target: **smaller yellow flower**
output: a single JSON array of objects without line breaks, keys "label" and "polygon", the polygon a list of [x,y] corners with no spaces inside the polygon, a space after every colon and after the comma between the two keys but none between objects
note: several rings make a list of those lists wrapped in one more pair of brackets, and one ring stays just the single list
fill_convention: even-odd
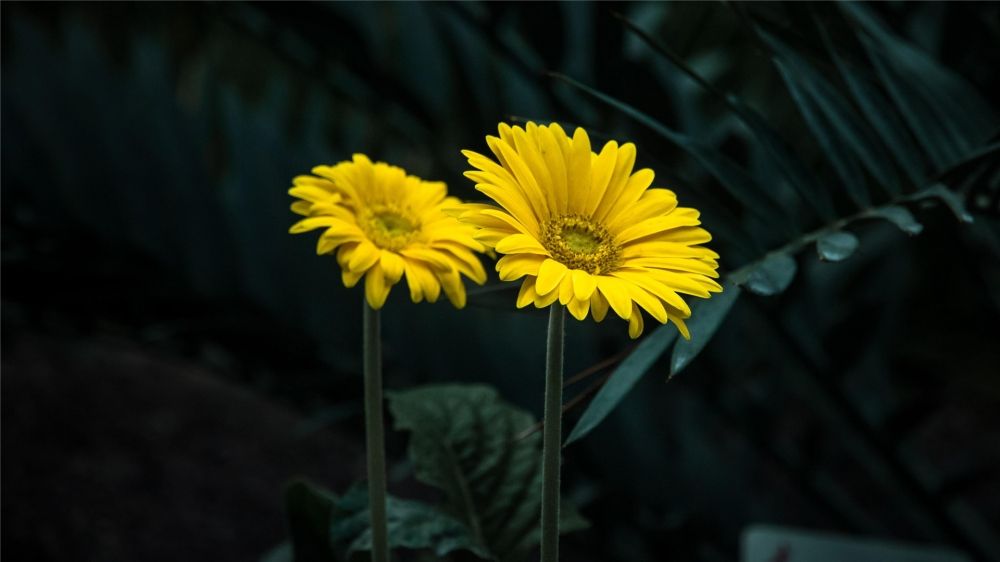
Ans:
[{"label": "smaller yellow flower", "polygon": [[355,154],[352,161],[345,161],[332,166],[316,166],[312,174],[295,177],[289,194],[298,199],[291,206],[292,211],[305,217],[289,229],[294,234],[323,228],[317,247],[317,254],[335,253],[342,270],[342,280],[346,287],[354,287],[364,276],[366,299],[372,308],[379,309],[384,305],[391,288],[405,276],[413,302],[436,302],[442,290],[454,307],[463,308],[467,300],[462,275],[481,285],[486,281],[486,273],[474,252],[484,252],[484,246],[472,237],[476,228],[458,221],[456,216],[467,208],[457,198],[448,197],[445,183],[425,181],[406,174],[403,169],[381,162],[373,163],[365,155]]}]

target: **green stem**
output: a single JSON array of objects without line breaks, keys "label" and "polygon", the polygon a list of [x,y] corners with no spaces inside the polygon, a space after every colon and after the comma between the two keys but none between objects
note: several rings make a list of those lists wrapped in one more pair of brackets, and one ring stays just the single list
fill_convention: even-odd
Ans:
[{"label": "green stem", "polygon": [[372,531],[372,562],[388,562],[389,558],[386,503],[387,493],[386,468],[384,439],[380,320],[379,312],[364,302],[363,323],[364,379],[367,467],[370,514],[370,523]]},{"label": "green stem", "polygon": [[561,434],[561,416],[563,377],[564,320],[565,308],[556,302],[551,307],[548,328],[543,438],[542,495],[541,524],[541,562],[558,562],[560,490]]}]

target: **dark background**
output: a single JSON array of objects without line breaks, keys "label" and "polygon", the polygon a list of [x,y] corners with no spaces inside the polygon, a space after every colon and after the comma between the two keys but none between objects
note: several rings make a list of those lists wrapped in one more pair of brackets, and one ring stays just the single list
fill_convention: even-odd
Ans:
[{"label": "dark background", "polygon": [[[747,260],[730,218],[740,209],[683,153],[628,117],[545,75],[556,70],[622,100],[756,168],[760,152],[725,109],[637,40],[611,14],[618,10],[671,47],[703,75],[752,102],[820,175],[822,155],[766,56],[753,45],[731,5],[711,3],[649,4],[350,4],[24,4],[2,5],[2,490],[3,556],[10,560],[254,560],[285,538],[280,487],[299,473],[339,491],[363,475],[360,360],[361,291],[343,289],[333,260],[315,257],[312,237],[287,235],[290,179],[319,163],[333,163],[360,151],[448,184],[452,194],[476,200],[459,149],[482,150],[498,121],[517,117],[586,125],[595,140],[635,140],[640,163],[702,213],[727,271]],[[977,560],[1000,560],[1000,258],[996,209],[975,209],[976,223],[963,225],[938,205],[915,212],[926,230],[913,238],[885,223],[865,222],[853,229],[863,244],[853,259],[833,265],[803,251],[798,278],[783,296],[742,298],[705,352],[684,374],[666,384],[667,361],[660,362],[596,432],[566,450],[564,489],[593,526],[563,540],[565,560],[735,560],[745,526],[766,523],[955,547]],[[468,309],[410,303],[397,287],[383,313],[387,388],[441,381],[490,383],[512,402],[537,413],[541,410],[545,314],[513,310],[513,292],[472,294]],[[893,30],[969,81],[994,107],[1000,88],[1000,5],[994,3],[903,3],[870,6]],[[572,375],[628,346],[623,323],[569,323],[566,372]],[[415,486],[406,463],[396,461],[389,486],[404,493]],[[390,460],[402,461],[406,438],[390,434]],[[754,8],[779,21],[791,7],[769,4]]]}]

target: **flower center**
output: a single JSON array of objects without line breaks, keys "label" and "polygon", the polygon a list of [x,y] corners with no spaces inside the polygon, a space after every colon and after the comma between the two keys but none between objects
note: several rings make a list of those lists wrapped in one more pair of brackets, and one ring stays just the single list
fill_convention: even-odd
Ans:
[{"label": "flower center", "polygon": [[380,206],[366,209],[359,218],[359,224],[374,244],[382,248],[396,250],[403,248],[412,241],[420,229],[419,223],[406,213],[395,208],[386,206]]},{"label": "flower center", "polygon": [[554,259],[571,269],[579,269],[592,274],[600,274],[614,269],[619,261],[621,250],[613,242],[612,237],[604,226],[580,215],[564,215],[549,220],[542,226],[541,241],[544,246],[551,254]]}]

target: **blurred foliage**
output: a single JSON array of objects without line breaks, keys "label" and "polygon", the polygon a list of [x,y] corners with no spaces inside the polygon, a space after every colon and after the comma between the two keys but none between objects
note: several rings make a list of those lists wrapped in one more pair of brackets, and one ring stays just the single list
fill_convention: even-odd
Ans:
[{"label": "blurred foliage", "polygon": [[[317,425],[358,424],[360,294],[341,288],[334,262],[312,256],[312,246],[287,235],[290,177],[361,150],[431,179],[443,179],[460,198],[476,199],[457,149],[478,146],[499,120],[539,119],[586,126],[594,140],[636,141],[639,163],[699,211],[729,276],[726,297],[699,303],[691,327],[696,339],[680,343],[661,330],[629,349],[620,324],[571,324],[567,344],[571,388],[581,387],[567,405],[592,404],[579,423],[593,432],[567,450],[565,490],[594,526],[564,541],[574,559],[649,560],[664,552],[689,560],[729,559],[743,524],[761,519],[952,544],[984,560],[1000,550],[1000,532],[988,514],[1000,510],[995,438],[1000,389],[995,373],[1000,303],[1000,187],[996,95],[1000,90],[1000,8],[994,3],[777,4],[641,3],[609,7],[597,3],[3,4],[3,241],[5,329],[51,329],[75,314],[156,344],[181,337],[196,342],[200,360],[246,375],[248,382],[313,412]],[[397,290],[387,306],[385,368],[390,389],[439,380],[488,382],[512,402],[537,411],[541,405],[544,317],[513,310],[513,291],[491,285],[471,292],[469,310],[412,304]],[[274,326],[253,328],[248,310],[262,310]],[[310,356],[322,357],[322,370],[298,368]],[[685,368],[692,371],[664,386],[661,381]]]}]

